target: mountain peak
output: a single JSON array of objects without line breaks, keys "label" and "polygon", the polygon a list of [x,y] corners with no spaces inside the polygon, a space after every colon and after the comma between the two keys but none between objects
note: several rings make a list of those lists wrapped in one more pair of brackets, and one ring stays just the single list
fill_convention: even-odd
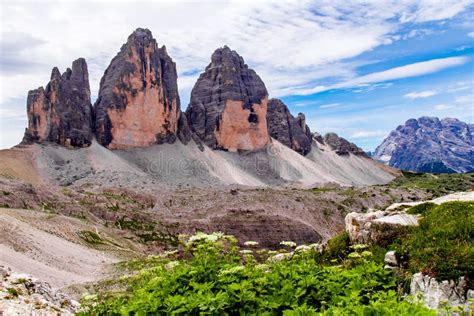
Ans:
[{"label": "mountain peak", "polygon": [[191,93],[191,101],[186,112],[189,124],[193,132],[199,139],[212,148],[234,151],[243,150],[258,150],[269,144],[270,140],[266,119],[268,100],[268,93],[264,84],[260,77],[244,63],[243,59],[239,54],[225,46],[214,51],[211,58],[211,62],[200,76]]},{"label": "mountain peak", "polygon": [[396,130],[391,132],[387,138],[378,146],[375,152],[374,158],[390,165],[391,166],[405,170],[424,172],[469,172],[474,171],[474,156],[472,152],[474,145],[474,130],[473,126],[460,121],[456,119],[448,118],[441,119],[434,117],[428,117],[424,116],[417,119],[410,119],[406,121],[405,125],[398,126]]}]

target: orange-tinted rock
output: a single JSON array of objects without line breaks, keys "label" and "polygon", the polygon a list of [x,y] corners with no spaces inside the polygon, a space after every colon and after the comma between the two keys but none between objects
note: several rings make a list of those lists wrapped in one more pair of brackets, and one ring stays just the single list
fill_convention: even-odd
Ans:
[{"label": "orange-tinted rock", "polygon": [[[98,100],[95,105],[95,124],[97,139],[103,145],[111,149],[141,147],[164,142],[173,143],[178,135],[178,123],[181,118],[180,103],[177,86],[176,66],[167,53],[165,47],[159,48],[150,31],[146,29],[137,29],[128,39],[107,69],[101,81]],[[185,143],[188,139],[182,139]]]},{"label": "orange-tinted rock", "polygon": [[87,65],[84,59],[81,58],[73,62],[72,69],[68,68],[66,72],[61,75],[57,68],[53,68],[50,81],[45,89],[41,87],[28,93],[27,106],[28,124],[23,141],[24,143],[39,142],[51,142],[70,147],[83,147],[91,144],[92,136],[92,108],[91,104]]},{"label": "orange-tinted rock", "polygon": [[226,46],[217,50],[212,54],[211,62],[206,68],[205,72],[201,74],[191,93],[191,101],[186,112],[190,128],[196,137],[211,148],[233,151],[244,150],[254,151],[262,148],[269,144],[270,139],[267,127],[266,117],[268,102],[268,93],[263,82],[257,74],[245,64],[243,58]]},{"label": "orange-tinted rock", "polygon": [[[268,101],[266,97],[258,103],[252,104],[250,109],[245,108],[242,101],[227,100],[225,106],[224,110],[221,115],[221,120],[215,134],[218,146],[234,152],[240,150],[255,150],[264,147],[269,143],[269,139],[266,116]],[[255,116],[254,121],[248,120],[251,115]]]}]

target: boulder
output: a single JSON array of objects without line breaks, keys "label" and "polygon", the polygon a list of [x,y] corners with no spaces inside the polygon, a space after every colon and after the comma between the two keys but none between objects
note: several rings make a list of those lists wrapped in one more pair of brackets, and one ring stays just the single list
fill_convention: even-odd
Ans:
[{"label": "boulder", "polygon": [[377,244],[382,243],[386,243],[405,232],[407,227],[418,225],[418,216],[404,213],[391,213],[384,211],[372,211],[374,212],[362,213],[353,212],[346,215],[345,220],[346,229],[352,242],[357,243]]},{"label": "boulder", "polygon": [[178,137],[185,143],[191,139],[188,125],[180,109],[180,101],[178,93],[176,65],[167,53],[165,46],[159,48],[157,43],[148,29],[139,28],[130,35],[118,54],[113,59],[104,74],[101,80],[98,98],[94,106],[96,135],[98,142],[110,149],[121,149],[146,146],[163,143],[173,143]]},{"label": "boulder", "polygon": [[23,139],[23,143],[41,142],[50,142],[69,147],[85,147],[90,145],[93,137],[92,128],[92,109],[87,64],[83,58],[79,58],[72,63],[72,67],[68,69],[61,75],[57,67],[53,68],[50,81],[45,88],[41,87],[28,93],[27,104],[28,125]]},{"label": "boulder", "polygon": [[186,112],[189,126],[198,139],[211,148],[232,151],[253,151],[261,149],[270,143],[270,137],[267,126],[268,93],[263,82],[255,72],[246,65],[242,57],[228,47],[218,48],[212,55],[211,62],[200,76],[191,92],[191,100]]}]

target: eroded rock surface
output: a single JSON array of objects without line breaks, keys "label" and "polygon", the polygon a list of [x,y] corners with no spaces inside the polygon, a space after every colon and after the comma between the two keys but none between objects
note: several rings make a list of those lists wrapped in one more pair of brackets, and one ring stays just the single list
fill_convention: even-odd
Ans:
[{"label": "eroded rock surface", "polygon": [[305,155],[311,151],[312,136],[309,128],[306,123],[304,114],[300,113],[296,118],[291,114],[287,106],[279,99],[270,99],[269,101],[267,115],[267,122],[270,136],[303,155]]},{"label": "eroded rock surface", "polygon": [[[178,92],[176,67],[164,46],[160,48],[149,30],[139,28],[130,35],[127,41],[106,70],[101,81],[98,99],[94,107],[96,120],[95,127],[98,142],[111,149],[117,149],[147,146],[166,142],[173,143],[179,134],[185,143],[190,137],[187,129],[187,125],[182,119]],[[182,132],[178,134],[178,127],[182,128]]]},{"label": "eroded rock surface", "polygon": [[70,147],[83,147],[91,145],[92,135],[92,111],[87,64],[83,58],[79,58],[73,62],[71,69],[69,68],[61,75],[57,67],[53,68],[50,81],[45,88],[42,87],[28,92],[27,105],[28,125],[23,140],[24,143],[38,142],[51,142]]},{"label": "eroded rock surface", "polygon": [[267,127],[267,121],[268,93],[264,84],[258,75],[244,63],[243,58],[226,46],[217,50],[212,54],[211,62],[200,76],[191,93],[191,101],[186,112],[190,128],[197,137],[212,149],[222,149],[231,151],[246,150],[254,151],[262,148],[271,142]]}]

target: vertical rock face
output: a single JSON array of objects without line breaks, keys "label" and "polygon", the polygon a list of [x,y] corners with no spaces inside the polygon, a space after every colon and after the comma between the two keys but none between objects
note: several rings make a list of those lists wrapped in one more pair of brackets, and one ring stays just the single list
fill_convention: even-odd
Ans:
[{"label": "vertical rock face", "polygon": [[[165,47],[159,48],[156,41],[149,30],[139,28],[131,34],[126,42],[106,70],[101,80],[98,99],[94,107],[95,113],[95,129],[98,141],[103,145],[111,149],[139,147],[166,142],[171,143],[175,141],[178,134],[178,124],[184,129],[188,129],[186,123],[182,121],[177,84],[177,76],[175,64],[167,53]],[[180,133],[184,141],[189,140],[188,130],[184,130]]]},{"label": "vertical rock face", "polygon": [[312,136],[309,127],[305,124],[305,115],[300,112],[296,118],[292,116],[287,107],[280,99],[270,99],[268,104],[267,119],[268,128],[270,136],[303,155],[305,155],[311,151]]},{"label": "vertical rock face", "polygon": [[453,118],[447,118],[440,120],[434,117],[422,117],[418,119],[408,119],[404,125],[398,126],[377,148],[375,152],[374,158],[391,166],[405,170],[424,172],[444,173],[457,172],[474,172],[474,125],[465,123]]},{"label": "vertical rock face", "polygon": [[245,150],[258,150],[269,144],[270,138],[267,127],[267,119],[268,93],[264,84],[258,75],[244,63],[243,58],[226,46],[217,50],[212,54],[211,62],[200,76],[191,93],[191,100],[186,113],[191,130],[199,139],[212,148],[232,151]]},{"label": "vertical rock face", "polygon": [[92,136],[92,110],[87,65],[85,59],[81,58],[73,62],[72,69],[68,69],[61,75],[59,71],[56,67],[52,69],[51,79],[46,88],[41,87],[28,93],[27,104],[28,126],[25,132],[23,142],[52,142],[69,147],[84,147],[91,144]]}]

